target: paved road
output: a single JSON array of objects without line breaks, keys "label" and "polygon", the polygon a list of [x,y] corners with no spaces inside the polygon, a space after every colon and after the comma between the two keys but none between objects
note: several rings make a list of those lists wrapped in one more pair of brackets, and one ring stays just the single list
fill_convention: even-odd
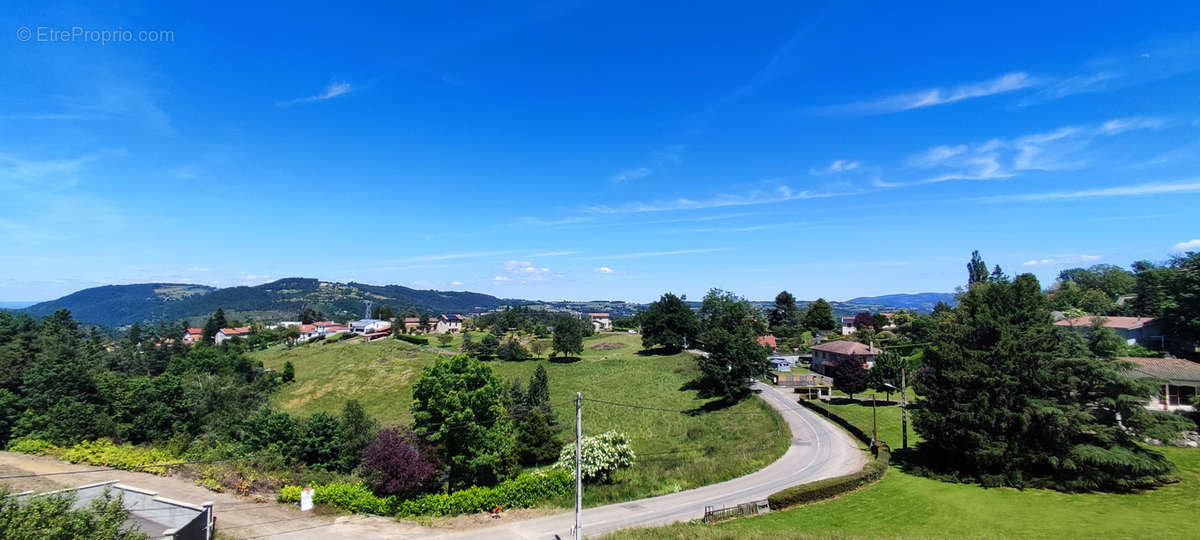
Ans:
[{"label": "paved road", "polygon": [[[659,525],[702,518],[705,506],[728,506],[763,499],[782,488],[859,471],[867,461],[865,454],[847,434],[818,415],[798,405],[792,392],[756,383],[761,398],[782,414],[793,434],[790,447],[780,459],[760,471],[721,483],[663,496],[586,509],[582,513],[582,529],[586,537],[598,536],[612,531],[631,527]],[[490,540],[509,539],[553,539],[556,534],[564,539],[571,538],[575,515],[571,512],[465,532],[444,534],[436,537],[446,539],[486,538]]]}]

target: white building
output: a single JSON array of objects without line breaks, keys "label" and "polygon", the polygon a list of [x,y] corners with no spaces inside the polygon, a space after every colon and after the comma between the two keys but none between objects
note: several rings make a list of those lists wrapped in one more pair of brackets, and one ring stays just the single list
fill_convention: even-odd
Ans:
[{"label": "white building", "polygon": [[449,315],[443,314],[438,317],[436,325],[433,331],[437,333],[454,333],[463,331],[464,316],[453,314]]},{"label": "white building", "polygon": [[589,313],[588,317],[592,325],[595,332],[610,331],[612,330],[612,321],[609,313]]},{"label": "white building", "polygon": [[217,346],[227,340],[235,338],[243,338],[248,337],[251,333],[250,327],[239,327],[235,328],[221,328],[214,337],[214,341]]},{"label": "white building", "polygon": [[374,319],[363,319],[349,322],[349,331],[353,333],[362,335],[389,330],[392,324],[388,321]]}]

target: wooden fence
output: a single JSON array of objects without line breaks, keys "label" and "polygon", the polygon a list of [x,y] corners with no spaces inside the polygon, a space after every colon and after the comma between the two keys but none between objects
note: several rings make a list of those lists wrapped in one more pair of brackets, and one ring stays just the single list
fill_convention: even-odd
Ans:
[{"label": "wooden fence", "polygon": [[765,499],[746,503],[742,503],[735,506],[729,507],[716,508],[712,506],[706,506],[703,521],[705,523],[712,523],[718,521],[751,515],[755,515],[765,513],[769,511],[768,501]]}]

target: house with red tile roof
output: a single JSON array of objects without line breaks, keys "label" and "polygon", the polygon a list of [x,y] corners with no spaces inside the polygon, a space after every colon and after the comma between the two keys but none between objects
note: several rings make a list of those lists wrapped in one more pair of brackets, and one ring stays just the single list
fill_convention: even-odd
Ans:
[{"label": "house with red tile roof", "polygon": [[588,313],[588,317],[589,321],[592,325],[595,332],[610,331],[612,330],[612,321],[609,313]]},{"label": "house with red tile roof", "polygon": [[777,347],[777,341],[775,336],[771,335],[757,337],[757,341],[759,345],[770,348],[771,350],[775,350]]},{"label": "house with red tile roof", "polygon": [[1163,337],[1162,328],[1159,320],[1153,318],[1120,316],[1107,317],[1093,316],[1084,316],[1056,321],[1053,325],[1061,327],[1067,327],[1085,335],[1090,332],[1095,320],[1100,320],[1103,327],[1111,329],[1130,345],[1141,343],[1149,345],[1160,344]]},{"label": "house with red tile roof", "polygon": [[203,328],[188,328],[183,338],[183,342],[190,345],[197,343],[203,339]]},{"label": "house with red tile roof", "polygon": [[831,374],[834,367],[841,362],[848,361],[861,362],[867,370],[874,366],[875,358],[883,352],[878,348],[854,341],[848,340],[828,342],[811,347],[813,357],[812,362],[812,370],[820,374],[827,375]]},{"label": "house with red tile roof", "polygon": [[214,337],[215,344],[219,345],[227,340],[235,338],[243,338],[247,337],[252,333],[250,327],[246,326],[247,327],[227,328],[220,329]]}]

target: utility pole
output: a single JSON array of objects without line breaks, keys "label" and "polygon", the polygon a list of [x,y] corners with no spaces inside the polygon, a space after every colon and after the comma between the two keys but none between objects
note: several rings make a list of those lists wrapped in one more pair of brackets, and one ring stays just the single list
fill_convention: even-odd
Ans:
[{"label": "utility pole", "polygon": [[901,390],[902,430],[902,449],[908,449],[907,424],[907,409],[906,386],[906,371],[904,366],[902,366],[901,371],[902,380],[901,381]]},{"label": "utility pole", "polygon": [[582,420],[582,404],[583,398],[581,392],[577,392],[576,405],[576,430],[575,453],[575,521],[574,534],[575,540],[582,540],[581,525],[582,487],[581,456]]}]

